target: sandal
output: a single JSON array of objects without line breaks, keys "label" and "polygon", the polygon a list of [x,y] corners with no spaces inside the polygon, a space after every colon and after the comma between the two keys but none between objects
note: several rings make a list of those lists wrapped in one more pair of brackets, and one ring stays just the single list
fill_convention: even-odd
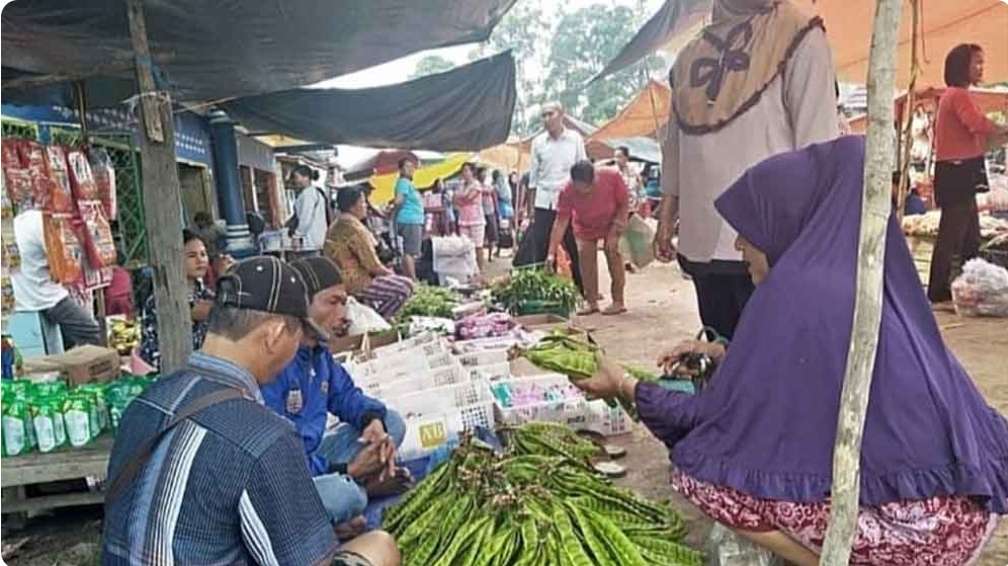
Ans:
[{"label": "sandal", "polygon": [[597,306],[590,306],[576,312],[577,316],[587,316],[601,312]]},{"label": "sandal", "polygon": [[365,484],[365,490],[369,497],[382,497],[392,495],[398,495],[404,493],[414,486],[414,481],[408,469],[403,467],[397,467],[394,475],[383,480],[379,480],[375,478]]},{"label": "sandal", "polygon": [[345,542],[363,534],[367,528],[367,524],[366,519],[362,516],[358,516],[337,525],[334,529],[338,539],[342,542]]},{"label": "sandal", "polygon": [[600,313],[604,316],[612,316],[622,314],[627,312],[627,307],[618,307],[611,305],[604,310]]}]

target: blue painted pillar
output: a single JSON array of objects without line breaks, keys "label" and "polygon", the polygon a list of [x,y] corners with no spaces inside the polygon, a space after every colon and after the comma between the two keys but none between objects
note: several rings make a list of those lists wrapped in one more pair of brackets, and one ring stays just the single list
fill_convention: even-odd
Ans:
[{"label": "blue painted pillar", "polygon": [[239,176],[239,168],[234,123],[223,111],[215,110],[208,115],[210,125],[213,147],[216,192],[220,211],[226,223],[227,235],[227,251],[236,257],[251,255],[255,251],[249,232]]}]

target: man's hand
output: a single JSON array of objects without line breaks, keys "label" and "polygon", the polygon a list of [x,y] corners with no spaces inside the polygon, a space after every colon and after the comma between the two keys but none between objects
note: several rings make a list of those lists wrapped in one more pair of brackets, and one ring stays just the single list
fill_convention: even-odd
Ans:
[{"label": "man's hand", "polygon": [[673,228],[669,223],[659,222],[658,227],[653,242],[653,249],[656,259],[664,263],[670,263],[675,257],[676,253],[676,249],[672,241],[673,233]]},{"label": "man's hand", "polygon": [[391,438],[387,433],[383,423],[380,419],[374,419],[362,432],[361,441],[366,442],[370,445],[375,444],[382,445],[379,452],[381,464],[385,467],[382,471],[382,480],[388,473],[389,477],[395,473],[395,445]]},{"label": "man's hand", "polygon": [[347,472],[353,479],[362,481],[379,474],[384,475],[385,469],[385,465],[382,459],[384,446],[383,443],[370,443],[363,447],[362,449],[347,466]]},{"label": "man's hand", "polygon": [[200,322],[207,320],[211,309],[213,305],[213,301],[201,300],[196,300],[191,310],[191,314],[192,320]]}]

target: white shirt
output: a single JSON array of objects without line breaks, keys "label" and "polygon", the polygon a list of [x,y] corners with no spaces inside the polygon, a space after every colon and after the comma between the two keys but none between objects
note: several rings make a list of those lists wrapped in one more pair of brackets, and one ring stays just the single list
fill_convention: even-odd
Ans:
[{"label": "white shirt", "polygon": [[570,169],[577,162],[588,158],[582,137],[578,132],[565,128],[557,138],[551,137],[548,131],[544,131],[533,140],[530,152],[529,186],[536,189],[535,208],[555,209],[560,192],[570,179]]},{"label": "white shirt", "polygon": [[664,193],[678,196],[680,221],[678,252],[691,261],[705,263],[714,260],[741,261],[741,254],[734,249],[735,232],[715,210],[714,201],[749,168],[771,156],[835,138],[839,135],[835,106],[834,73],[831,53],[824,32],[816,27],[803,39],[787,64],[785,74],[774,79],[755,105],[722,129],[709,134],[691,135],[681,132],[674,116],[670,119],[667,139],[663,145],[662,184]]},{"label": "white shirt", "polygon": [[11,273],[11,281],[15,298],[15,311],[41,311],[51,308],[69,295],[66,288],[51,279],[44,237],[43,214],[38,210],[27,210],[17,215],[13,220],[15,236],[21,260],[20,268]]},{"label": "white shirt", "polygon": [[309,186],[301,191],[295,201],[294,211],[299,220],[295,235],[304,237],[304,245],[302,250],[307,251],[321,250],[324,244],[327,230],[326,211],[328,204],[322,194],[321,189],[314,186]]}]

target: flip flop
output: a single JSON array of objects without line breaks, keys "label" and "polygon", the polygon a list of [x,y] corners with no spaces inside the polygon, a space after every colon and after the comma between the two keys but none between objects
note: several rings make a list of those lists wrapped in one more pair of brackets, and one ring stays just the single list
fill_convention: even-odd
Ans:
[{"label": "flip flop", "polygon": [[362,516],[358,516],[335,526],[334,530],[338,538],[341,542],[345,542],[363,534],[367,527],[366,519]]},{"label": "flip flop", "polygon": [[627,312],[627,308],[625,307],[616,308],[611,306],[601,311],[602,316],[612,316],[622,314]]},{"label": "flip flop", "polygon": [[589,307],[576,312],[577,316],[587,316],[598,313],[600,312],[598,307]]},{"label": "flip flop", "polygon": [[375,479],[366,483],[365,489],[367,494],[372,497],[380,497],[392,495],[398,495],[404,493],[414,486],[414,481],[408,469],[402,467],[398,467],[393,476],[381,481]]}]

